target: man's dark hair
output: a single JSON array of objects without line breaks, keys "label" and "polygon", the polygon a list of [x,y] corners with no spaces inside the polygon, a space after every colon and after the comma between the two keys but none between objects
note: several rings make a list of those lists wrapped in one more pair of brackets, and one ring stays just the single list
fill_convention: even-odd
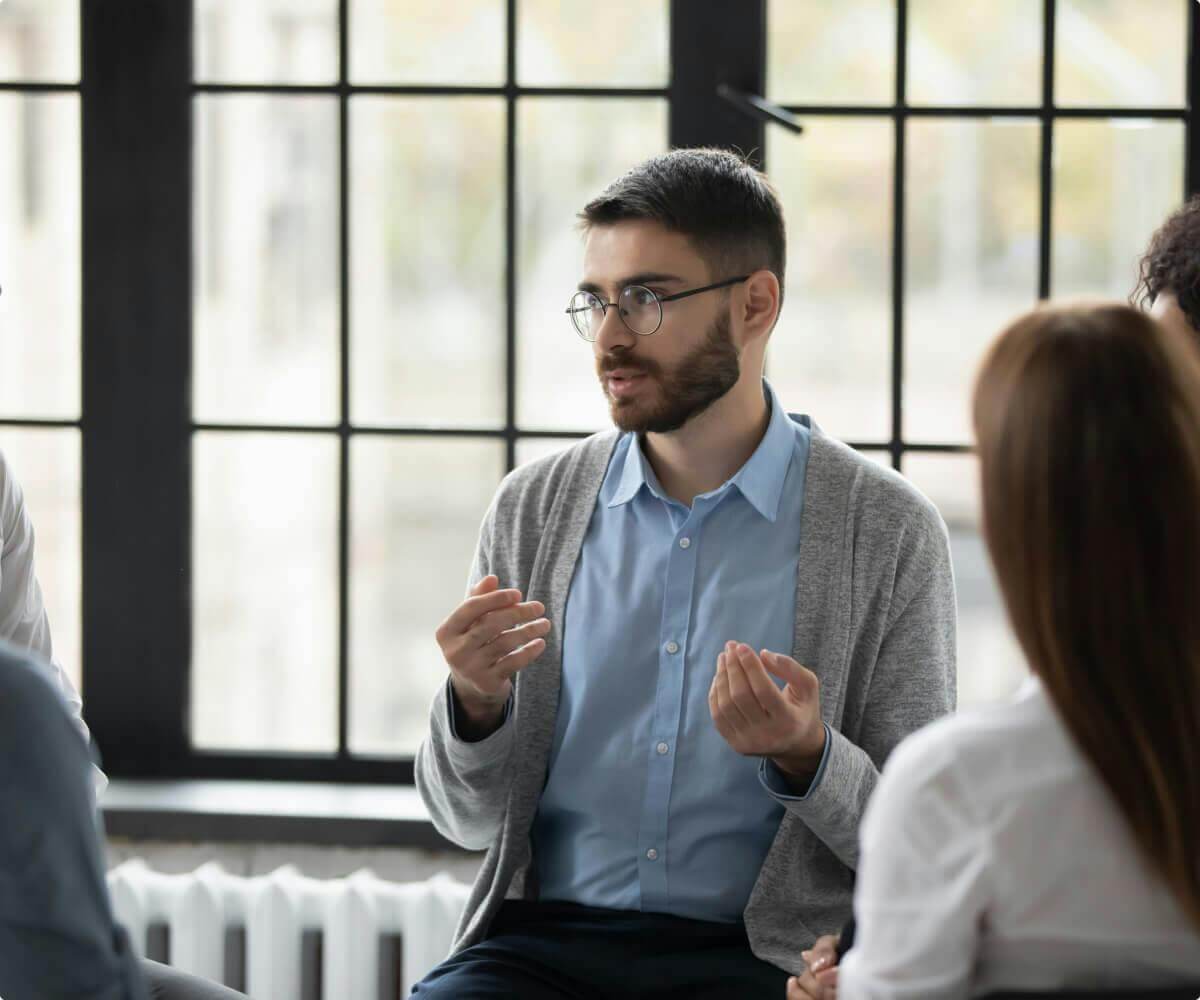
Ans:
[{"label": "man's dark hair", "polygon": [[714,281],[764,268],[773,271],[783,286],[786,258],[786,238],[782,208],[776,191],[765,175],[736,153],[714,148],[679,149],[650,158],[610,184],[608,188],[586,205],[579,216],[582,230],[633,220],[650,220],[688,238],[709,267]]},{"label": "man's dark hair", "polygon": [[1192,198],[1170,216],[1152,236],[1147,250],[1140,263],[1138,283],[1132,297],[1133,303],[1144,307],[1150,305],[1164,292],[1173,293],[1193,329],[1200,334],[1200,195]]}]

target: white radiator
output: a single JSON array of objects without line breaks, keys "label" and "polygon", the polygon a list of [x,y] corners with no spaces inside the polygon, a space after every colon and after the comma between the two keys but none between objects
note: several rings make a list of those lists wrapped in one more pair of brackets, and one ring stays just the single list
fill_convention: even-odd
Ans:
[{"label": "white radiator", "polygon": [[246,878],[227,874],[217,863],[208,863],[187,874],[169,875],[151,870],[141,859],[128,860],[109,872],[108,879],[117,919],[125,926],[137,951],[148,954],[148,936],[166,927],[168,955],[149,954],[182,970],[244,990],[255,1000],[375,1000],[408,996],[411,986],[448,955],[455,926],[466,902],[468,887],[442,872],[421,883],[384,882],[365,868],[343,879],[324,880],[305,877],[288,865],[263,876]]}]

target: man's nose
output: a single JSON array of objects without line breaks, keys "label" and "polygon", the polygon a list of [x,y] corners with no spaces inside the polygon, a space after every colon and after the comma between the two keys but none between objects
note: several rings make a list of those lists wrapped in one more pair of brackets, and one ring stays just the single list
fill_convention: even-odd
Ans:
[{"label": "man's nose", "polygon": [[605,312],[604,318],[599,328],[594,344],[597,354],[602,356],[609,353],[614,349],[627,349],[633,346],[637,336],[629,330],[619,315],[619,305],[614,303]]}]

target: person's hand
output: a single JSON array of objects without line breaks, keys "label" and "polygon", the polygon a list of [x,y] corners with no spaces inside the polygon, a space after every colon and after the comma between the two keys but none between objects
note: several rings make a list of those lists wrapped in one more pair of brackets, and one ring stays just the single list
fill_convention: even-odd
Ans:
[{"label": "person's hand", "polygon": [[468,596],[437,629],[435,635],[451,674],[454,692],[470,723],[475,729],[497,725],[512,689],[511,677],[536,660],[545,648],[544,636],[550,631],[551,623],[543,616],[545,609],[541,601],[521,602],[521,592],[514,589],[500,590],[497,576],[488,575],[471,589]]},{"label": "person's hand", "polygon": [[837,1000],[837,983],[838,973],[837,938],[828,934],[818,939],[812,949],[801,953],[806,963],[806,970],[800,977],[790,977],[787,987],[786,1000]]},{"label": "person's hand", "polygon": [[[769,757],[788,778],[802,784],[814,776],[824,751],[826,735],[820,712],[819,681],[816,675],[790,657],[765,650],[759,655],[743,643],[728,642],[718,659],[716,672],[709,693],[710,712],[717,729],[732,749],[743,755]],[[786,685],[781,691],[771,679],[771,673],[785,681]]]}]

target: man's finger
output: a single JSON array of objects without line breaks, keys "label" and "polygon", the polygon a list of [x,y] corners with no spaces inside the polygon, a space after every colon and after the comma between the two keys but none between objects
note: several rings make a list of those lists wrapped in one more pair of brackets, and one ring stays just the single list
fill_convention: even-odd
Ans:
[{"label": "man's finger", "polygon": [[744,644],[737,644],[738,655],[743,668],[744,675],[750,688],[766,716],[771,718],[778,713],[782,704],[782,697],[779,690],[772,681],[765,665],[750,647]]},{"label": "man's finger", "polygon": [[545,651],[546,646],[545,639],[537,638],[498,660],[492,667],[500,678],[509,679],[518,672],[531,664]]},{"label": "man's finger", "polygon": [[491,669],[504,657],[535,639],[542,638],[550,632],[551,624],[548,619],[540,618],[516,628],[506,631],[489,644],[481,648],[479,653]]},{"label": "man's finger", "polygon": [[730,668],[729,655],[723,652],[719,655],[717,673],[715,685],[718,707],[727,725],[736,732],[740,731],[748,727],[748,721],[733,700],[730,690],[729,672]]},{"label": "man's finger", "polygon": [[521,600],[521,592],[514,589],[492,590],[482,595],[469,597],[453,611],[438,630],[439,641],[465,634],[477,620],[485,614],[516,604]]},{"label": "man's finger", "polygon": [[473,586],[468,590],[468,597],[473,596],[481,596],[498,588],[499,584],[499,578],[493,574],[488,574],[483,577]]},{"label": "man's finger", "polygon": [[726,663],[731,695],[735,704],[750,724],[758,726],[769,719],[769,712],[759,699],[752,686],[748,674],[752,666],[748,664],[741,650],[741,644],[732,643],[726,651]]},{"label": "man's finger", "polygon": [[799,696],[809,698],[819,689],[819,680],[813,672],[788,656],[764,649],[761,655],[765,668],[773,675],[784,681],[794,689]]},{"label": "man's finger", "polygon": [[478,647],[489,645],[502,635],[514,628],[523,625],[544,615],[545,607],[541,602],[531,601],[516,604],[483,615],[473,623],[467,634],[472,644]]}]

